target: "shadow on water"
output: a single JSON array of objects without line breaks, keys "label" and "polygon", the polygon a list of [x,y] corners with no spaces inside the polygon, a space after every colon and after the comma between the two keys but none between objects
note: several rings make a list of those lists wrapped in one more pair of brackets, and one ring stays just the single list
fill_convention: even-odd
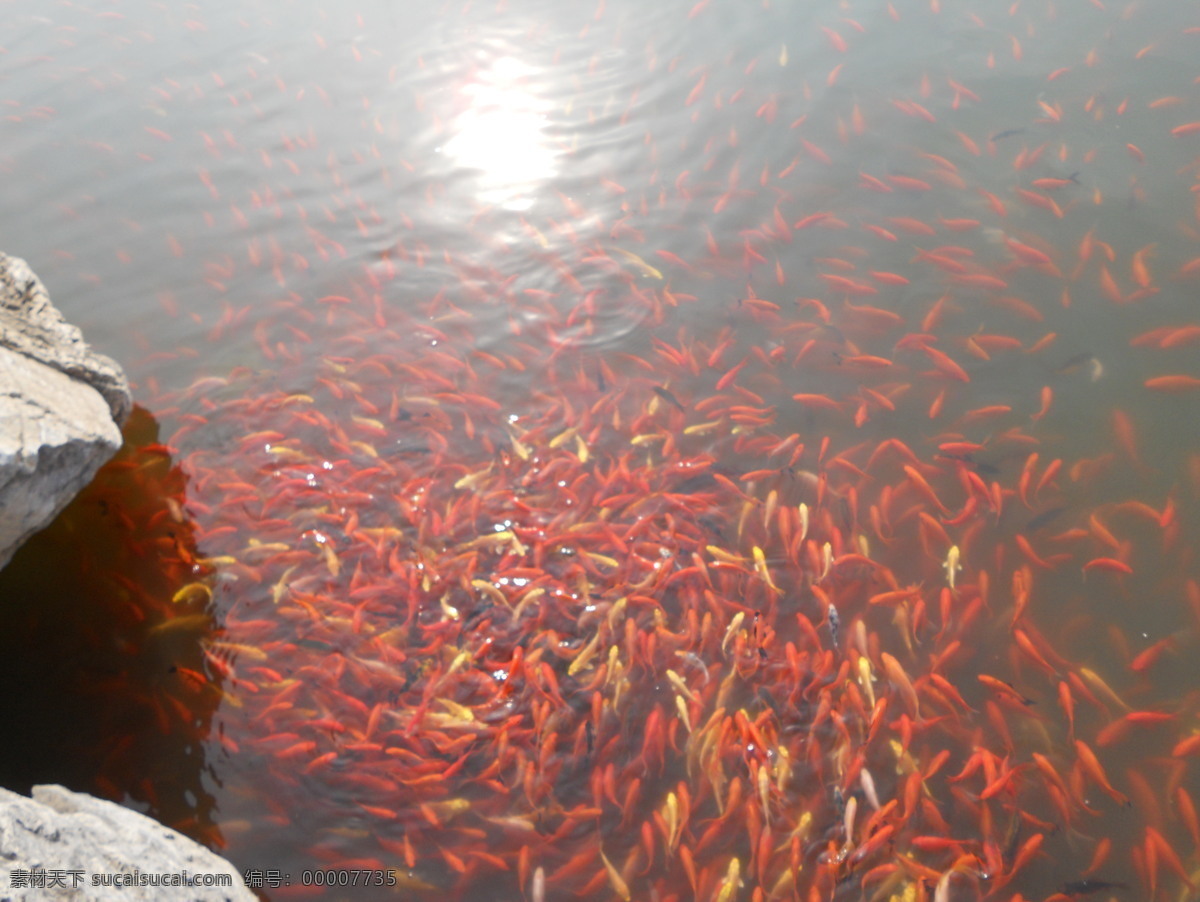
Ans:
[{"label": "shadow on water", "polygon": [[46,529],[29,541],[0,574],[0,682],[7,689],[0,698],[0,719],[7,725],[8,739],[0,749],[0,785],[27,794],[33,784],[56,783],[113,800],[142,811],[215,848],[224,844],[211,822],[213,799],[203,787],[205,735],[222,694],[219,662],[208,663],[200,642],[214,631],[204,565],[196,560],[193,529],[183,512],[186,478],[158,439],[158,423],[139,406],[124,429],[125,445],[74,502]]}]

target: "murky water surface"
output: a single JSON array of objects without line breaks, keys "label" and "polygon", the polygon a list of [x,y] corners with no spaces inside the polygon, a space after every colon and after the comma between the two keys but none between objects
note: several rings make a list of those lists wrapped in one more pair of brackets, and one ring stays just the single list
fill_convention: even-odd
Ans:
[{"label": "murky water surface", "polygon": [[1194,898],[1200,865],[1196,530],[1200,477],[1196,294],[1200,279],[1200,15],[1182,2],[657,3],[13,3],[0,24],[0,166],[8,208],[0,248],[29,259],[66,315],[130,373],[139,406],[124,454],[3,576],[8,786],[58,780],[147,811],[226,854],[270,898],[900,899]]}]

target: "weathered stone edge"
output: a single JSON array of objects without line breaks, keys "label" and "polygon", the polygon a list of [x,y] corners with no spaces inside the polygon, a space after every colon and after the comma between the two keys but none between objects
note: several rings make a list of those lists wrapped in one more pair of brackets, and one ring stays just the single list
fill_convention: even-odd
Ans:
[{"label": "weathered stone edge", "polygon": [[68,323],[51,301],[43,284],[24,259],[0,252],[0,345],[38,361],[95,388],[106,401],[117,424],[123,426],[132,408],[132,398],[128,382],[119,365],[107,356],[93,351],[86,343],[79,328]]}]

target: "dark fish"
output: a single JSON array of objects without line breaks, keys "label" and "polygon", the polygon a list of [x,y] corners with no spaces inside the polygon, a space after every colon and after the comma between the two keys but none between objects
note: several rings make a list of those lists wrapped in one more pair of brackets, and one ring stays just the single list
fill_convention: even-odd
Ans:
[{"label": "dark fish", "polygon": [[1059,506],[1047,510],[1037,515],[1028,522],[1026,529],[1030,532],[1035,531],[1051,522],[1067,510],[1066,506]]},{"label": "dark fish", "polygon": [[460,634],[465,631],[473,628],[485,617],[491,613],[491,609],[494,607],[494,603],[486,600],[482,607],[471,615],[464,621],[460,630]]},{"label": "dark fish", "polygon": [[678,399],[666,388],[655,385],[652,390],[659,396],[682,412],[686,410]]},{"label": "dark fish", "polygon": [[842,495],[839,499],[838,511],[841,518],[841,525],[844,531],[848,534],[853,532],[856,524],[855,513],[853,508],[848,498]]},{"label": "dark fish", "polygon": [[835,606],[830,603],[827,616],[831,637],[831,641],[834,648],[840,647],[839,637],[840,623],[840,617]]},{"label": "dark fish", "polygon": [[395,445],[388,450],[395,454],[425,454],[429,453],[433,450],[429,445],[421,443],[398,440]]},{"label": "dark fish", "polygon": [[337,651],[337,648],[331,644],[320,640],[305,638],[297,638],[294,643],[295,645],[319,651],[328,652]]},{"label": "dark fish", "polygon": [[1012,862],[1018,850],[1018,845],[1020,840],[1022,823],[1019,817],[1015,817],[1012,822],[1006,844],[1004,855],[1004,859],[1009,862]]},{"label": "dark fish", "polygon": [[1027,130],[1024,128],[1014,128],[1001,131],[991,136],[989,140],[994,142],[1009,137],[1024,133]]},{"label": "dark fish", "polygon": [[820,330],[828,333],[842,345],[846,345],[847,341],[844,332],[834,325],[821,323],[817,325]]},{"label": "dark fish", "polygon": [[777,718],[784,719],[784,714],[783,710],[779,704],[765,687],[760,686],[756,693],[757,698],[768,708],[774,713]]},{"label": "dark fish", "polygon": [[687,478],[673,488],[673,493],[678,494],[688,494],[699,490],[711,488],[716,482],[712,474],[708,472],[703,472]]},{"label": "dark fish", "polygon": [[840,786],[833,785],[833,799],[835,807],[838,813],[839,818],[844,815],[846,803],[846,799]]},{"label": "dark fish", "polygon": [[953,453],[942,452],[937,456],[960,461],[976,472],[982,475],[989,476],[999,473],[999,468],[992,464],[982,461],[977,460],[973,454],[967,453],[958,454]]}]

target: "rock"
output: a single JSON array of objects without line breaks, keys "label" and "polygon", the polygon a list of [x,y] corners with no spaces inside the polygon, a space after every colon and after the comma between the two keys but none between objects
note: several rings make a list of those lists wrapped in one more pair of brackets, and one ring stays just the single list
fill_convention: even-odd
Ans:
[{"label": "rock", "polygon": [[[55,785],[34,786],[31,798],[0,788],[0,899],[45,902],[70,899],[82,902],[176,900],[180,902],[254,902],[256,898],[232,865],[191,840],[130,809]],[[178,882],[186,872],[187,879],[201,878],[205,883],[226,885],[151,885],[150,880]],[[130,884],[113,886],[113,879],[104,875],[129,875],[117,878]]]},{"label": "rock", "polygon": [[122,442],[119,426],[131,411],[132,401],[125,375],[113,360],[88,349],[79,330],[65,321],[51,303],[41,282],[23,260],[0,253],[0,568],[6,564],[19,544],[49,523],[94,476],[99,467],[116,453]]},{"label": "rock", "polygon": [[41,362],[95,388],[107,403],[117,424],[123,424],[132,408],[132,399],[125,375],[115,361],[90,349],[84,341],[80,330],[67,322],[53,305],[43,285],[24,260],[0,252],[0,346]]}]

